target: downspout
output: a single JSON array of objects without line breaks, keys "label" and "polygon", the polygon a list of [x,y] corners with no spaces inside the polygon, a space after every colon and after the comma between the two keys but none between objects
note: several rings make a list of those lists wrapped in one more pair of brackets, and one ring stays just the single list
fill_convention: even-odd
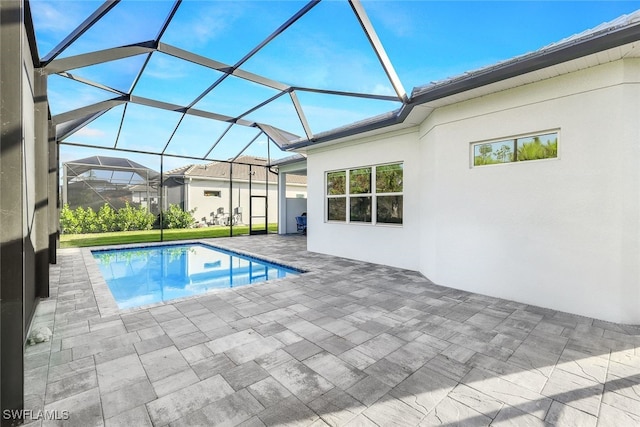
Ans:
[{"label": "downspout", "polygon": [[160,236],[160,241],[163,242],[163,231],[164,227],[163,222],[164,198],[164,189],[163,160],[163,156],[161,153],[160,158],[160,212],[159,216]]},{"label": "downspout", "polygon": [[[233,182],[232,184],[233,178],[233,163],[229,163],[229,209],[230,215],[232,215],[233,203]],[[229,237],[233,237],[233,222],[231,219],[230,222]]]}]

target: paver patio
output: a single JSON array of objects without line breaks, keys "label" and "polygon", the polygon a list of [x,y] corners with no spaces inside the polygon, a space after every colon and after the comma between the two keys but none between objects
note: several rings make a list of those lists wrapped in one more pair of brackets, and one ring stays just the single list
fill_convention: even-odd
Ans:
[{"label": "paver patio", "polygon": [[[47,326],[54,332],[51,341],[27,347],[25,359],[25,397],[27,409],[69,411],[69,419],[58,424],[84,426],[293,425],[504,426],[640,426],[640,326],[619,325],[435,285],[416,272],[306,252],[306,237],[273,235],[211,240],[212,244],[253,254],[308,270],[299,276],[245,287],[216,291],[205,295],[135,310],[116,310],[86,249],[60,249],[57,265],[51,267],[51,298],[40,302],[34,324]],[[55,425],[56,421],[39,420],[26,425]]]}]

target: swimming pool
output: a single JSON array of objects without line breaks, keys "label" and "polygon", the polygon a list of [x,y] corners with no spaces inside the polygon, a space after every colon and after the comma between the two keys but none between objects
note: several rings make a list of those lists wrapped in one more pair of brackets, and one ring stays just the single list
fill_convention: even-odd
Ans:
[{"label": "swimming pool", "polygon": [[131,308],[204,293],[213,289],[230,288],[300,274],[301,271],[200,243],[190,243],[101,250],[93,250],[92,253],[119,308]]}]

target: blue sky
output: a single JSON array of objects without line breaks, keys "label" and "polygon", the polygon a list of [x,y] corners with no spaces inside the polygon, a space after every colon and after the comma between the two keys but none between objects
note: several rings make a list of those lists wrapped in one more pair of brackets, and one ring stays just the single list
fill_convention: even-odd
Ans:
[{"label": "blue sky", "polygon": [[[407,92],[419,86],[529,52],[639,9],[640,1],[366,1],[362,2]],[[244,64],[242,69],[291,85],[325,89],[390,95],[394,92],[346,1],[324,0]],[[234,64],[307,2],[293,1],[184,1],[161,41],[228,64]],[[187,116],[175,131],[180,114],[130,105],[118,141],[118,147],[155,151],[161,150],[175,130],[166,153],[202,156],[225,130],[226,124]],[[173,4],[170,0],[150,1],[133,0],[120,3],[60,56],[64,57],[153,39]],[[155,52],[133,94],[186,106],[219,77],[220,73]],[[317,133],[398,108],[398,103],[357,99],[308,93],[298,93],[312,130]],[[40,57],[44,56],[100,5],[102,1],[73,1],[31,0]],[[235,117],[274,95],[276,91],[236,78],[228,78],[194,107]],[[115,95],[57,76],[48,78],[52,114],[57,114],[110,98]],[[123,91],[128,92],[146,56],[138,56],[70,72]],[[117,107],[71,137],[67,141],[102,146],[113,146],[124,108]],[[250,120],[269,123],[302,136],[304,131],[287,96],[245,117]],[[234,126],[211,154],[214,159],[232,158],[258,132],[254,129]],[[63,146],[62,161],[91,155],[91,151]],[[266,156],[267,142],[263,135],[245,153]],[[123,154],[156,169],[158,158]],[[188,161],[177,159],[165,159],[166,167],[178,166]],[[278,157],[289,156],[271,145],[271,156]],[[121,155],[103,151],[103,155]]]}]

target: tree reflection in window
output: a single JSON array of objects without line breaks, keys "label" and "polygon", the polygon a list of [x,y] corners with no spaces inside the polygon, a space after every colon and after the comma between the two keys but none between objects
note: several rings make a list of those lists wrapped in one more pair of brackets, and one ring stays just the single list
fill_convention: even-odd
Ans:
[{"label": "tree reflection in window", "polygon": [[329,198],[327,205],[327,216],[328,220],[333,221],[346,221],[346,197],[341,197],[339,198]]},{"label": "tree reflection in window", "polygon": [[366,194],[371,193],[371,168],[362,168],[360,169],[355,169],[350,171],[349,176],[349,180],[350,194]]},{"label": "tree reflection in window", "polygon": [[557,158],[558,154],[558,132],[550,133],[511,139],[501,141],[473,144],[473,167],[478,166],[534,160]]},{"label": "tree reflection in window", "polygon": [[331,172],[327,174],[327,195],[342,195],[346,194],[346,171],[341,171],[337,172]]},{"label": "tree reflection in window", "polygon": [[372,200],[371,196],[367,196],[363,197],[350,197],[350,222],[371,222],[371,208]]},{"label": "tree reflection in window", "polygon": [[348,170],[330,172],[326,173],[327,193],[327,221],[358,223],[403,224],[403,163],[395,163],[375,166],[356,168]]}]

